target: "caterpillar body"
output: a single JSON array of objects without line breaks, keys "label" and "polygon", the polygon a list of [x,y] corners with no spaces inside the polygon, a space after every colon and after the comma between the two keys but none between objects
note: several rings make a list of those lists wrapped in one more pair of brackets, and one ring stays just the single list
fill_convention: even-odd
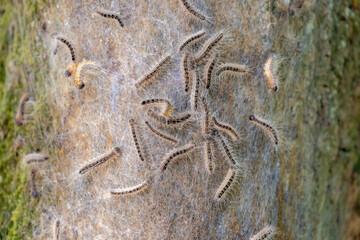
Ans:
[{"label": "caterpillar body", "polygon": [[150,72],[145,75],[135,84],[136,88],[140,88],[141,87],[150,81],[154,76],[158,74],[164,66],[170,62],[172,56],[168,55],[159,62]]},{"label": "caterpillar body", "polygon": [[177,142],[179,141],[165,134],[160,132],[160,131],[156,129],[147,121],[145,121],[145,123],[150,130],[156,135],[163,139],[175,144],[179,143]]},{"label": "caterpillar body", "polygon": [[187,145],[182,148],[178,149],[171,153],[167,156],[165,158],[162,163],[161,170],[162,171],[166,170],[167,167],[169,163],[178,158],[188,153],[194,149],[195,148],[195,144],[193,143]]},{"label": "caterpillar body", "polygon": [[136,194],[146,189],[147,189],[148,185],[147,181],[145,181],[137,185],[131,187],[120,189],[115,189],[111,190],[111,194],[114,195],[120,195],[124,196]]},{"label": "caterpillar body", "polygon": [[209,135],[210,133],[210,122],[208,106],[204,99],[202,100],[203,112],[202,129],[203,134],[205,135]]},{"label": "caterpillar body", "polygon": [[161,124],[166,125],[174,125],[182,123],[189,119],[191,116],[191,114],[186,114],[182,116],[178,117],[167,118],[158,114],[155,112],[151,110],[149,110],[148,113],[149,116],[156,121]]},{"label": "caterpillar body", "polygon": [[250,240],[267,240],[272,239],[273,235],[274,237],[275,231],[274,227],[270,226],[268,226],[264,228],[259,232],[255,235],[250,238]]},{"label": "caterpillar body", "polygon": [[203,30],[201,30],[201,31],[194,34],[185,39],[185,41],[181,44],[179,48],[179,52],[180,52],[185,49],[188,45],[192,44],[202,39],[206,34],[207,33]]},{"label": "caterpillar body", "polygon": [[144,161],[144,157],[142,153],[139,140],[137,136],[136,126],[135,123],[134,119],[130,119],[129,122],[133,138],[134,143],[137,151],[138,153],[138,155],[141,161]]},{"label": "caterpillar body", "polygon": [[185,52],[185,53],[182,58],[181,62],[181,66],[184,79],[184,88],[185,92],[188,92],[190,87],[190,62],[191,56],[189,52]]},{"label": "caterpillar body", "polygon": [[83,174],[85,173],[92,168],[96,167],[110,160],[115,158],[116,156],[120,155],[121,151],[119,147],[115,147],[109,152],[99,158],[98,158],[87,164],[83,167],[80,169],[79,174]]},{"label": "caterpillar body", "polygon": [[31,96],[30,94],[26,93],[25,93],[20,100],[18,109],[17,113],[15,117],[15,121],[17,125],[18,126],[22,125],[24,120],[25,108],[25,104],[30,100]]},{"label": "caterpillar body", "polygon": [[239,140],[239,136],[235,130],[230,126],[223,123],[218,122],[216,118],[214,117],[213,116],[212,121],[215,127],[219,130],[224,132],[230,136],[234,141],[238,141]]},{"label": "caterpillar body", "polygon": [[110,12],[108,13],[104,11],[98,9],[97,11],[96,9],[96,13],[103,17],[107,18],[111,18],[117,20],[122,28],[124,27],[123,21],[121,19],[117,14],[111,13]]},{"label": "caterpillar body", "polygon": [[25,155],[24,160],[25,160],[27,164],[35,163],[39,163],[47,161],[49,158],[49,157],[43,154],[35,153],[29,153]]},{"label": "caterpillar body", "polygon": [[196,10],[189,4],[187,0],[181,0],[183,5],[187,11],[195,17],[199,19],[199,20],[206,21],[207,21],[206,17],[197,10]]},{"label": "caterpillar body", "polygon": [[206,168],[209,174],[212,174],[214,172],[215,168],[215,164],[212,153],[212,141],[208,140],[205,140],[204,145],[204,150],[205,158]]},{"label": "caterpillar body", "polygon": [[55,224],[54,230],[55,234],[55,240],[60,240],[60,220],[57,220]]},{"label": "caterpillar body", "polygon": [[238,74],[242,74],[247,72],[247,69],[245,65],[233,64],[224,64],[220,66],[216,73],[217,76],[220,76],[221,73],[229,73]]},{"label": "caterpillar body", "polygon": [[216,64],[217,58],[217,53],[213,53],[209,59],[204,67],[203,80],[204,86],[205,84],[206,89],[208,89],[210,88],[211,80],[214,68]]},{"label": "caterpillar body", "polygon": [[170,100],[157,98],[155,99],[151,99],[145,100],[141,102],[141,105],[161,104],[165,105],[165,106],[162,110],[161,116],[162,114],[165,117],[169,117],[169,116],[172,112],[174,108],[173,104],[169,101]]},{"label": "caterpillar body", "polygon": [[278,88],[278,78],[276,74],[277,72],[277,56],[273,55],[271,55],[267,60],[264,66],[264,74],[266,77],[266,79],[269,89],[273,90],[275,92]]},{"label": "caterpillar body", "polygon": [[250,115],[248,119],[254,123],[259,126],[266,131],[276,146],[277,144],[278,146],[278,142],[279,142],[276,130],[268,124],[258,118],[254,115]]},{"label": "caterpillar body", "polygon": [[71,43],[67,40],[63,38],[59,37],[57,39],[61,42],[65,44],[68,48],[70,50],[72,61],[75,62],[76,60],[76,58],[74,48],[73,48]]},{"label": "caterpillar body", "polygon": [[215,198],[214,199],[218,201],[224,199],[227,194],[228,194],[231,187],[235,180],[236,172],[232,169],[230,167],[227,173],[221,184],[217,190],[215,194]]},{"label": "caterpillar body", "polygon": [[229,148],[224,140],[218,132],[217,130],[213,130],[212,135],[213,135],[217,138],[220,143],[220,144],[225,156],[226,156],[231,167],[237,164],[236,163],[236,162],[232,155],[232,154]]},{"label": "caterpillar body", "polygon": [[30,179],[30,185],[31,193],[32,197],[36,198],[39,197],[39,194],[37,190],[36,183],[36,170],[34,169],[31,170]]},{"label": "caterpillar body", "polygon": [[195,112],[198,108],[199,97],[200,85],[200,78],[199,71],[194,69],[192,79],[194,84],[193,85],[192,100],[193,109]]},{"label": "caterpillar body", "polygon": [[219,42],[223,39],[224,35],[223,31],[213,38],[208,40],[205,44],[202,50],[195,56],[194,60],[197,64],[199,62],[208,56],[212,50],[212,49],[216,47]]}]

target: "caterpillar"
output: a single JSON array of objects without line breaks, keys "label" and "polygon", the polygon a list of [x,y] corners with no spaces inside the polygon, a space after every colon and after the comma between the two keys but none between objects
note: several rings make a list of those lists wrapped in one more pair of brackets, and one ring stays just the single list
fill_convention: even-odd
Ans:
[{"label": "caterpillar", "polygon": [[47,156],[42,154],[36,153],[27,153],[24,158],[24,160],[25,160],[27,164],[36,163],[34,162],[39,163],[44,162],[48,160],[50,158]]},{"label": "caterpillar", "polygon": [[155,99],[151,99],[145,100],[141,102],[141,105],[158,104],[163,104],[166,106],[162,110],[161,116],[162,115],[165,117],[169,117],[169,116],[172,112],[174,108],[173,104],[169,101],[170,100],[157,98]]},{"label": "caterpillar", "polygon": [[223,39],[225,33],[221,32],[220,33],[211,39],[208,40],[205,44],[202,50],[195,56],[194,60],[197,64],[199,62],[208,56],[214,47]]},{"label": "caterpillar", "polygon": [[144,157],[141,150],[140,145],[140,143],[137,137],[136,128],[135,122],[134,119],[130,119],[129,122],[133,138],[136,149],[138,153],[138,155],[141,161],[144,161]]},{"label": "caterpillar", "polygon": [[79,170],[79,174],[83,174],[85,173],[92,168],[96,167],[104,163],[109,160],[114,159],[115,157],[120,155],[121,151],[119,147],[116,147],[104,155],[94,160],[87,164]]},{"label": "caterpillar", "polygon": [[210,87],[212,75],[217,59],[217,53],[213,53],[209,59],[204,67],[203,80],[204,86],[205,84],[206,89],[209,89]]},{"label": "caterpillar", "polygon": [[36,198],[39,197],[39,194],[37,190],[36,184],[35,180],[36,182],[36,170],[34,169],[32,169],[30,176],[30,185],[31,193],[32,197]]},{"label": "caterpillar", "polygon": [[221,184],[217,190],[216,189],[215,197],[214,199],[218,201],[224,198],[228,193],[231,186],[235,179],[236,173],[233,169],[229,168],[227,174],[223,180]]},{"label": "caterpillar", "polygon": [[185,39],[185,41],[181,44],[179,48],[179,52],[180,52],[184,49],[189,45],[194,43],[200,40],[202,40],[200,39],[206,35],[206,32],[203,30],[200,31],[192,35]]},{"label": "caterpillar", "polygon": [[203,116],[202,127],[202,131],[204,135],[209,135],[210,133],[210,122],[208,106],[204,99],[202,100],[203,112]]},{"label": "caterpillar", "polygon": [[162,163],[161,170],[162,171],[166,170],[167,167],[169,163],[173,160],[177,159],[177,158],[182,156],[188,153],[194,149],[196,144],[192,143],[182,147],[184,148],[177,149],[171,153],[167,156],[165,158]]},{"label": "caterpillar", "polygon": [[171,57],[172,56],[168,55],[159,62],[150,72],[145,75],[136,83],[135,84],[136,88],[139,88],[146,84],[149,80],[150,80],[158,73],[159,73],[163,66],[169,63],[171,59]]},{"label": "caterpillar", "polygon": [[199,97],[200,79],[199,71],[194,69],[192,78],[194,83],[192,97],[193,110],[195,111],[198,107]]},{"label": "caterpillar", "polygon": [[153,133],[161,138],[165,139],[166,140],[175,144],[179,143],[177,142],[179,141],[165,134],[160,132],[160,131],[156,129],[147,121],[145,121],[145,123],[147,126]]},{"label": "caterpillar", "polygon": [[203,21],[207,21],[206,17],[197,10],[196,10],[191,6],[190,5],[187,0],[181,0],[183,5],[187,11],[195,17]]},{"label": "caterpillar", "polygon": [[212,135],[216,136],[219,141],[224,153],[227,157],[228,161],[230,164],[230,166],[236,165],[236,162],[232,155],[230,150],[223,138],[222,138],[220,134],[218,134],[218,130],[214,129],[212,133]]},{"label": "caterpillar", "polygon": [[55,235],[54,233],[55,237],[55,240],[60,240],[60,220],[57,220],[55,224],[54,229]]},{"label": "caterpillar", "polygon": [[96,13],[103,17],[108,18],[112,18],[118,21],[121,27],[123,28],[124,26],[123,22],[119,16],[113,13],[107,13],[104,11],[98,9],[97,8]]},{"label": "caterpillar", "polygon": [[275,92],[278,88],[277,86],[278,80],[276,73],[277,71],[277,65],[276,60],[277,62],[277,57],[273,55],[271,55],[267,60],[264,66],[264,75],[266,76],[266,80],[269,88]]},{"label": "caterpillar", "polygon": [[204,143],[204,151],[205,157],[206,169],[208,170],[209,174],[212,174],[214,172],[215,168],[215,164],[212,153],[212,141],[208,140],[205,140]]},{"label": "caterpillar", "polygon": [[216,76],[220,76],[221,73],[226,73],[224,72],[238,74],[246,73],[247,71],[247,69],[245,65],[233,64],[229,63],[231,64],[224,64],[220,66],[216,73]]},{"label": "caterpillar", "polygon": [[147,181],[145,181],[137,185],[131,187],[120,189],[115,189],[111,190],[111,194],[116,195],[120,195],[124,196],[129,195],[136,194],[146,189],[147,189],[148,185]]},{"label": "caterpillar", "polygon": [[248,119],[257,125],[263,128],[268,134],[271,138],[275,144],[276,145],[278,145],[278,138],[276,130],[268,124],[258,118],[254,115],[250,115]]},{"label": "caterpillar", "polygon": [[71,58],[74,63],[76,60],[76,58],[74,48],[73,48],[71,43],[67,40],[63,38],[59,37],[57,39],[61,42],[65,44],[69,49],[71,54]]},{"label": "caterpillar", "polygon": [[149,110],[148,113],[149,116],[153,119],[157,121],[158,123],[166,125],[173,125],[181,123],[187,120],[191,117],[191,114],[186,114],[180,117],[172,118],[167,118],[163,116],[161,116],[155,112],[151,110]]},{"label": "caterpillar", "polygon": [[190,60],[191,56],[189,52],[186,52],[183,56],[181,62],[182,63],[181,65],[184,79],[184,83],[185,89],[184,87],[185,92],[188,92],[190,87],[190,69]]},{"label": "caterpillar", "polygon": [[237,133],[231,126],[218,122],[216,118],[214,117],[213,116],[212,121],[215,127],[219,130],[224,132],[230,136],[234,141],[238,141],[239,139],[239,135]]},{"label": "caterpillar", "polygon": [[25,93],[21,98],[19,104],[18,110],[16,115],[15,117],[15,121],[18,127],[19,126],[23,124],[23,123],[25,111],[25,105],[29,100],[31,97],[31,95],[27,93]]},{"label": "caterpillar", "polygon": [[85,87],[85,85],[81,78],[81,72],[83,68],[84,67],[88,65],[92,65],[97,66],[97,64],[95,62],[89,61],[85,59],[83,59],[83,61],[76,66],[76,70],[74,78],[74,81],[78,89],[81,89]]},{"label": "caterpillar", "polygon": [[267,240],[272,239],[273,235],[274,237],[275,232],[275,228],[271,226],[268,226],[264,228],[259,232],[255,235],[250,238],[250,240]]}]

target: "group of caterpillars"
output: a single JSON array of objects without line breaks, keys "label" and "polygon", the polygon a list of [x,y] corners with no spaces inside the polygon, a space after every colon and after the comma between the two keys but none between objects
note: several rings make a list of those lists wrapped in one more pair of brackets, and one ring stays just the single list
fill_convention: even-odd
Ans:
[{"label": "group of caterpillars", "polygon": [[[216,34],[207,41],[199,52],[194,55],[185,49],[203,39],[207,34],[205,30],[201,30],[185,39],[179,48],[179,53],[182,54],[181,66],[184,82],[184,92],[188,94],[191,90],[191,107],[193,112],[199,111],[201,104],[203,142],[205,163],[208,173],[213,175],[215,167],[212,150],[214,143],[220,146],[229,166],[228,171],[222,182],[216,191],[214,199],[218,201],[225,199],[238,176],[238,163],[233,156],[230,148],[220,133],[226,134],[234,141],[239,141],[240,137],[236,130],[228,124],[222,123],[211,115],[205,99],[201,97],[201,79],[199,66],[207,59],[203,67],[202,82],[206,89],[210,89],[213,78],[228,74],[236,75],[249,73],[246,65],[231,63],[222,64],[217,67],[219,61],[217,47],[226,36],[226,31],[222,31]],[[170,100],[163,98],[154,98],[141,101],[141,106],[161,106],[161,113],[152,108],[147,111],[148,117],[154,122],[167,127],[171,126],[175,127],[184,123],[191,118],[192,113],[187,113],[180,116],[173,116],[174,105]],[[75,75],[74,81],[79,89],[84,88],[85,84],[81,78],[81,69],[86,65],[96,65],[96,63],[85,60],[77,64],[74,51],[69,41],[63,38],[56,38],[69,48],[73,62],[65,72],[67,76]],[[167,55],[162,59],[149,71],[134,84],[136,89],[146,90],[145,86],[158,76],[172,60],[172,55]],[[275,92],[278,88],[277,67],[279,60],[277,55],[271,54],[264,66],[264,73],[269,88]],[[164,172],[173,161],[190,153],[197,147],[195,141],[177,148],[165,156],[161,164],[160,171]],[[89,170],[119,156],[121,152],[120,147],[115,147],[107,153],[85,165],[79,170],[79,174],[84,174]],[[263,129],[269,136],[274,145],[278,145],[279,141],[276,129],[254,115],[250,115],[249,120]],[[145,162],[145,157],[138,137],[137,124],[134,119],[130,119],[129,124],[134,144],[140,160]],[[176,145],[181,142],[175,137],[161,131],[148,120],[144,120],[145,125],[156,136]],[[111,190],[112,195],[126,195],[139,193],[148,187],[148,180],[132,187]],[[198,20],[210,22],[205,16],[189,4],[188,0],[180,0],[185,9]],[[254,240],[269,239],[274,233],[274,227],[267,227],[250,239]],[[105,18],[112,18],[118,21],[121,27],[125,27],[123,22],[117,14],[97,10],[96,13]]]}]

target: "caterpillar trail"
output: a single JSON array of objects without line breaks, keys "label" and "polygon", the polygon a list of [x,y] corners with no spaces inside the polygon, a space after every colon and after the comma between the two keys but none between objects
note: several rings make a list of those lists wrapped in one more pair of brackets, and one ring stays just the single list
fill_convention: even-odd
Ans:
[{"label": "caterpillar trail", "polygon": [[182,123],[189,119],[191,116],[191,114],[186,114],[180,117],[167,118],[158,114],[155,112],[151,110],[149,110],[148,113],[149,116],[156,121],[161,124],[166,125],[173,125]]},{"label": "caterpillar trail", "polygon": [[186,52],[183,56],[181,62],[182,63],[181,66],[183,74],[184,80],[185,92],[188,92],[190,87],[190,62],[191,56],[189,52]]},{"label": "caterpillar trail", "polygon": [[71,54],[72,61],[75,62],[76,60],[75,52],[74,49],[69,41],[63,38],[60,37],[56,38],[61,42],[65,44],[69,49]]},{"label": "caterpillar trail", "polygon": [[145,181],[137,185],[131,187],[120,189],[115,189],[111,190],[111,194],[114,195],[120,195],[125,196],[137,194],[146,189],[147,189],[148,185],[147,181]]},{"label": "caterpillar trail", "polygon": [[267,240],[272,239],[273,235],[274,237],[275,232],[275,228],[271,226],[268,226],[264,228],[259,232],[255,235],[250,238],[250,240]]},{"label": "caterpillar trail", "polygon": [[117,20],[122,28],[124,27],[123,21],[121,19],[118,15],[113,13],[107,12],[106,12],[102,10],[97,9],[96,12],[96,13],[105,18],[111,18]]},{"label": "caterpillar trail", "polygon": [[36,170],[34,169],[31,170],[30,179],[30,185],[31,193],[32,197],[36,198],[39,197],[39,194],[37,190],[36,183]]},{"label": "caterpillar trail", "polygon": [[239,139],[239,135],[237,133],[231,126],[218,122],[216,118],[214,117],[213,116],[212,121],[215,127],[219,130],[224,132],[230,136],[234,141],[238,141]]},{"label": "caterpillar trail", "polygon": [[276,130],[268,124],[258,118],[254,115],[250,115],[248,119],[254,123],[259,126],[266,131],[276,146],[277,144],[278,146],[278,138]]},{"label": "caterpillar trail", "polygon": [[79,174],[83,174],[85,173],[92,168],[96,167],[108,161],[113,159],[121,154],[121,151],[119,147],[115,147],[109,152],[99,158],[97,158],[80,169]]},{"label": "caterpillar trail", "polygon": [[182,3],[186,10],[195,17],[202,21],[208,21],[204,15],[199,12],[199,11],[195,9],[189,4],[187,0],[181,0]]},{"label": "caterpillar trail", "polygon": [[227,157],[228,161],[231,167],[232,166],[236,165],[236,162],[232,155],[230,150],[223,138],[222,139],[221,135],[217,133],[219,132],[217,130],[213,130],[212,135],[213,135],[217,138],[220,143],[221,147],[222,148],[224,153]]},{"label": "caterpillar trail", "polygon": [[55,238],[53,239],[57,240],[60,240],[60,220],[57,220],[54,227],[54,234]]},{"label": "caterpillar trail", "polygon": [[164,66],[170,62],[172,56],[168,55],[159,62],[150,72],[145,75],[136,83],[135,84],[136,88],[140,88],[141,87],[150,81],[155,75],[159,73]]},{"label": "caterpillar trail", "polygon": [[161,104],[165,105],[165,106],[162,110],[161,116],[162,114],[165,117],[169,117],[169,116],[172,112],[174,108],[173,104],[168,100],[166,99],[161,99],[157,98],[155,99],[151,99],[145,100],[141,102],[141,105]]},{"label": "caterpillar trail", "polygon": [[156,129],[147,121],[145,121],[146,124],[149,129],[156,135],[163,139],[173,143],[175,144],[179,143],[177,142],[179,141],[165,134],[160,132],[160,131]]},{"label": "caterpillar trail", "polygon": [[222,32],[217,35],[217,36],[213,38],[208,40],[205,44],[202,50],[195,56],[194,61],[197,63],[201,61],[208,56],[214,47],[216,47],[219,42],[223,39],[224,35],[224,33]]},{"label": "caterpillar trail", "polygon": [[203,80],[204,86],[205,84],[206,89],[209,89],[210,87],[212,76],[215,65],[217,61],[217,53],[213,53],[209,59],[204,67]]},{"label": "caterpillar trail", "polygon": [[167,167],[170,162],[186,154],[187,154],[195,148],[195,144],[194,143],[190,143],[192,144],[189,144],[180,149],[178,149],[171,153],[163,160],[161,170],[162,171],[166,170]]},{"label": "caterpillar trail", "polygon": [[35,163],[39,163],[47,161],[49,158],[49,157],[43,154],[35,153],[29,153],[25,155],[24,160],[28,164]]},{"label": "caterpillar trail", "polygon": [[273,55],[271,55],[267,60],[264,67],[264,74],[266,77],[266,79],[269,89],[273,90],[275,92],[278,88],[277,86],[278,82],[278,78],[276,74],[277,70],[277,65],[276,60],[277,62],[277,56]]},{"label": "caterpillar trail", "polygon": [[223,181],[217,190],[215,194],[215,198],[214,199],[218,201],[224,199],[227,194],[228,196],[228,194],[233,183],[235,179],[236,173],[233,169],[229,168],[227,174],[223,180]]},{"label": "caterpillar trail", "polygon": [[200,85],[200,75],[198,70],[194,70],[193,72],[193,76],[192,77],[193,81],[192,82],[194,83],[192,97],[192,103],[193,107],[192,107],[195,112],[198,108],[199,97]]},{"label": "caterpillar trail", "polygon": [[203,30],[201,30],[201,31],[194,34],[185,39],[185,41],[181,44],[179,48],[179,52],[180,52],[185,49],[188,45],[193,44],[202,39],[206,34],[207,33]]},{"label": "caterpillar trail", "polygon": [[245,65],[233,64],[224,64],[220,66],[216,73],[217,76],[220,76],[221,73],[241,74],[248,72],[247,71],[247,69]]},{"label": "caterpillar trail", "polygon": [[209,174],[213,174],[213,173],[215,169],[215,164],[212,153],[212,141],[208,140],[207,139],[204,143],[204,147],[205,161],[206,168]]},{"label": "caterpillar trail", "polygon": [[136,149],[138,153],[138,155],[141,161],[144,161],[144,157],[143,155],[140,147],[140,143],[137,136],[136,127],[134,119],[130,119],[129,122],[133,138]]},{"label": "caterpillar trail", "polygon": [[18,126],[22,125],[24,120],[25,108],[25,104],[30,100],[31,96],[31,95],[27,93],[25,94],[24,94],[20,100],[18,109],[17,113],[15,117],[15,121],[17,125]]}]

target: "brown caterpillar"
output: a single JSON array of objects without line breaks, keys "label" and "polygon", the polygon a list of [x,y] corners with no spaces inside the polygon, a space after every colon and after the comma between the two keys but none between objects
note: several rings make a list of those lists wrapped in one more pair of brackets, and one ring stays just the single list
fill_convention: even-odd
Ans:
[{"label": "brown caterpillar", "polygon": [[239,74],[246,73],[247,71],[247,69],[245,65],[233,64],[224,64],[220,66],[216,73],[217,77],[218,76],[222,73],[226,72],[230,73]]},{"label": "brown caterpillar", "polygon": [[18,127],[19,126],[23,124],[23,123],[25,111],[25,106],[26,102],[28,102],[31,96],[30,94],[26,93],[25,93],[20,100],[18,109],[17,113],[15,117],[15,121]]},{"label": "brown caterpillar", "polygon": [[192,98],[193,110],[196,110],[198,107],[199,98],[200,82],[200,77],[198,69],[193,71],[193,75],[192,77],[194,85],[193,87],[194,89],[192,94]]},{"label": "brown caterpillar", "polygon": [[276,74],[277,70],[277,64],[274,62],[277,61],[277,57],[272,55],[267,59],[267,60],[264,67],[264,75],[266,76],[266,80],[269,88],[275,92],[278,88],[277,85],[278,79]]},{"label": "brown caterpillar", "polygon": [[171,153],[163,160],[161,170],[162,171],[166,170],[167,167],[170,162],[175,159],[182,156],[183,155],[188,153],[194,149],[196,144],[192,143],[190,144],[189,144],[180,149],[178,149]]},{"label": "brown caterpillar", "polygon": [[135,84],[136,88],[139,88],[146,84],[147,82],[153,78],[156,74],[160,72],[161,68],[165,65],[170,62],[172,56],[168,55],[157,64],[150,72],[145,75],[136,83]]},{"label": "brown caterpillar", "polygon": [[223,138],[222,138],[219,133],[218,135],[218,130],[214,129],[212,133],[212,135],[216,136],[217,138],[220,142],[221,148],[222,146],[223,151],[227,157],[228,161],[230,164],[230,166],[236,165],[236,162],[234,158],[233,158],[230,150]]},{"label": "brown caterpillar", "polygon": [[223,181],[217,190],[215,194],[215,200],[220,201],[218,200],[224,199],[223,197],[228,194],[229,190],[230,189],[233,182],[234,182],[236,173],[233,169],[229,168],[227,174],[223,180]]},{"label": "brown caterpillar", "polygon": [[148,185],[147,181],[143,181],[145,182],[138,184],[138,185],[127,188],[119,189],[115,189],[111,190],[111,194],[116,195],[120,195],[124,196],[134,194],[136,194],[144,190],[148,187]]},{"label": "brown caterpillar", "polygon": [[32,197],[36,198],[40,196],[40,195],[37,190],[36,184],[35,180],[36,182],[36,170],[34,169],[32,169],[30,176],[30,185],[31,193]]},{"label": "brown caterpillar", "polygon": [[212,141],[208,140],[207,139],[204,143],[204,151],[205,157],[206,169],[208,170],[209,174],[212,174],[214,172],[215,168],[215,164],[212,153]]},{"label": "brown caterpillar", "polygon": [[97,8],[96,13],[103,17],[108,18],[116,19],[119,23],[122,28],[124,27],[124,26],[123,22],[119,16],[113,13],[107,13],[98,9]]},{"label": "brown caterpillar", "polygon": [[36,163],[34,162],[39,163],[44,162],[48,160],[50,158],[47,156],[42,154],[36,153],[27,153],[24,158],[24,162],[25,160],[27,164]]},{"label": "brown caterpillar", "polygon": [[75,52],[74,49],[69,41],[63,38],[59,37],[57,39],[63,43],[69,48],[71,55],[72,61],[75,62],[76,60]]},{"label": "brown caterpillar", "polygon": [[55,237],[55,240],[60,240],[60,220],[57,220],[55,224],[54,230],[55,234],[54,233]]},{"label": "brown caterpillar", "polygon": [[134,119],[130,119],[129,122],[133,138],[136,149],[138,153],[139,157],[141,161],[144,161],[144,157],[141,150],[140,146],[140,142],[138,140],[137,136],[135,123]]},{"label": "brown caterpillar", "polygon": [[191,117],[191,114],[186,114],[183,116],[176,118],[167,118],[163,116],[161,116],[155,112],[151,110],[149,110],[148,113],[149,116],[153,119],[157,121],[158,123],[166,125],[173,125],[181,123],[187,120]]},{"label": "brown caterpillar", "polygon": [[184,80],[185,92],[188,92],[190,87],[189,84],[190,86],[190,60],[191,56],[189,52],[186,52],[183,56],[181,62],[183,64],[181,64]]},{"label": "brown caterpillar", "polygon": [[265,240],[272,239],[272,238],[275,233],[275,228],[271,226],[268,226],[264,228],[259,232],[255,235],[250,238],[250,240]]},{"label": "brown caterpillar", "polygon": [[205,85],[206,89],[209,89],[210,87],[212,75],[217,59],[217,53],[213,53],[210,58],[207,62],[205,66],[204,67],[203,82]]},{"label": "brown caterpillar", "polygon": [[268,134],[275,144],[276,146],[278,143],[278,137],[275,129],[268,124],[259,119],[255,116],[254,115],[250,115],[249,118],[249,120],[253,122],[264,129]]},{"label": "brown caterpillar", "polygon": [[209,135],[210,133],[210,122],[208,106],[204,99],[202,100],[203,112],[203,116],[202,127],[202,131],[204,135]]},{"label": "brown caterpillar", "polygon": [[208,56],[213,48],[223,39],[224,35],[224,33],[222,32],[217,35],[217,36],[213,38],[208,40],[205,44],[202,50],[195,56],[194,60],[197,64],[199,62]]},{"label": "brown caterpillar", "polygon": [[194,34],[185,39],[185,41],[181,44],[179,48],[179,52],[180,52],[186,47],[191,44],[195,43],[197,41],[202,40],[200,39],[206,35],[206,32],[203,30],[201,30],[201,31]]},{"label": "brown caterpillar", "polygon": [[207,20],[204,15],[203,15],[197,10],[196,10],[191,6],[190,5],[187,0],[181,0],[183,4],[183,5],[188,12],[197,18],[203,21],[207,21]]},{"label": "brown caterpillar", "polygon": [[113,159],[121,154],[121,151],[119,147],[115,147],[109,152],[99,158],[97,158],[80,169],[79,174],[83,174],[89,170],[90,169],[98,166],[104,163],[109,160]]},{"label": "brown caterpillar", "polygon": [[239,135],[237,133],[231,126],[218,122],[216,118],[214,117],[213,116],[212,121],[215,127],[219,130],[224,132],[230,136],[234,141],[238,141],[239,139]]},{"label": "brown caterpillar", "polygon": [[153,133],[161,138],[165,139],[166,140],[175,144],[179,143],[177,142],[179,141],[165,134],[160,132],[160,131],[156,129],[147,121],[145,121],[145,122],[148,127]]},{"label": "brown caterpillar", "polygon": [[155,99],[151,99],[145,100],[141,102],[141,105],[158,104],[163,104],[166,106],[162,110],[161,116],[162,115],[165,117],[169,117],[169,116],[172,112],[174,108],[173,104],[168,100],[166,99],[161,99],[157,98]]}]

